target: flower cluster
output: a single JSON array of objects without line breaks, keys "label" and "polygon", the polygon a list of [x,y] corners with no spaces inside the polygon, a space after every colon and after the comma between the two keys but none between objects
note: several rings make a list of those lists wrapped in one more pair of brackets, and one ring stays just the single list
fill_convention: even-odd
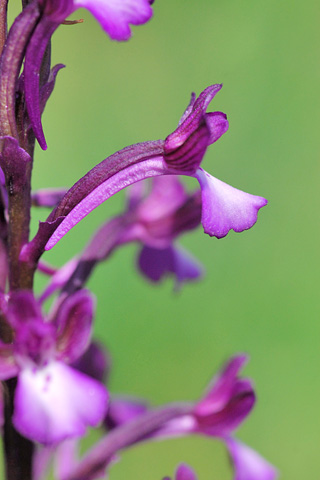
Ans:
[{"label": "flower cluster", "polygon": [[[186,282],[200,278],[204,269],[194,257],[179,246],[179,236],[202,224],[205,234],[223,239],[231,230],[241,232],[251,228],[257,220],[258,212],[267,202],[264,198],[241,191],[214,177],[202,169],[201,163],[209,146],[219,140],[228,130],[227,116],[220,111],[207,112],[209,105],[223,85],[217,84],[207,87],[197,98],[194,93],[176,129],[163,140],[154,140],[125,147],[96,165],[69,189],[43,189],[32,193],[31,184],[35,143],[47,149],[41,117],[52,92],[62,64],[51,67],[51,38],[62,23],[75,23],[67,18],[81,6],[89,10],[112,40],[129,40],[132,25],[145,24],[152,16],[152,0],[23,0],[22,10],[6,34],[7,10],[1,4],[0,13],[0,361],[0,380],[4,383],[0,393],[0,416],[4,439],[7,478],[11,480],[45,480],[48,466],[54,461],[56,480],[92,480],[105,474],[122,451],[140,442],[185,435],[200,435],[221,440],[230,454],[235,480],[272,480],[276,478],[276,470],[258,454],[234,438],[234,432],[254,407],[255,395],[252,382],[239,376],[246,360],[245,354],[231,358],[201,399],[195,403],[180,403],[153,408],[145,401],[109,394],[106,386],[110,360],[99,346],[91,342],[95,305],[94,295],[84,287],[98,265],[108,260],[117,249],[131,243],[139,244],[137,264],[139,271],[155,284],[170,274],[178,289]],[[42,257],[95,208],[126,187],[130,187],[124,211],[102,224],[82,251],[59,268],[48,265]],[[78,442],[88,428],[102,426],[102,438],[80,458],[77,450]],[[31,206],[50,208],[49,216],[41,222],[35,237],[29,238]],[[47,285],[39,296],[34,295],[33,278],[39,271],[49,277]],[[176,471],[175,480],[196,480],[196,476],[187,465],[181,464]],[[193,192],[186,191],[181,176],[194,177],[200,185]],[[50,308],[45,307],[50,298]]]}]

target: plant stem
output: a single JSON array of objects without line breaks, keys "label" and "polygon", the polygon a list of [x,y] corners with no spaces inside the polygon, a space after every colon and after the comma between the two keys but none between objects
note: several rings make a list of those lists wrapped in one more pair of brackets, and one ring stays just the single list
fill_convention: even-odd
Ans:
[{"label": "plant stem", "polygon": [[13,398],[16,385],[16,378],[5,381],[5,385],[6,389],[5,412],[4,438],[6,480],[32,480],[32,465],[33,443],[20,435],[15,429],[12,423],[13,405]]},{"label": "plant stem", "polygon": [[0,56],[3,49],[6,40],[7,32],[7,8],[8,0],[0,0]]}]

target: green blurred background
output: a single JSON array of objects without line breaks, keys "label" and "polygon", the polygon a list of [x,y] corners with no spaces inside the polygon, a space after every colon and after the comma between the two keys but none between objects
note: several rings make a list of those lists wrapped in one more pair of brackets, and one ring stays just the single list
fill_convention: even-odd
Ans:
[{"label": "green blurred background", "polygon": [[[215,0],[181,1],[157,0],[154,5],[154,17],[148,25],[134,28],[133,39],[120,45],[110,40],[86,11],[77,11],[72,18],[85,18],[83,25],[60,26],[53,40],[53,61],[68,65],[59,75],[56,87],[43,118],[48,147],[46,153],[37,149],[33,188],[71,185],[97,163],[120,148],[141,141],[163,138],[174,129],[193,91],[198,94],[209,84],[223,82],[224,87],[212,103],[210,110],[222,110],[228,114],[231,129],[206,154],[204,166],[210,173],[238,188],[268,198],[270,204],[260,212],[258,223],[252,230],[239,234],[232,233],[220,241],[204,235],[201,228],[183,237],[180,242],[205,264],[207,274],[201,282],[186,285],[179,294],[173,292],[173,282],[168,280],[158,286],[150,285],[135,270],[135,245],[118,251],[109,262],[99,267],[89,285],[98,298],[95,335],[108,346],[113,358],[111,391],[144,397],[155,405],[176,400],[196,400],[212,376],[226,359],[237,352],[247,352],[251,359],[244,373],[254,379],[258,400],[255,410],[238,432],[238,437],[253,447],[278,467],[283,479],[294,480],[319,478],[320,411],[318,289],[319,181],[318,144],[320,119],[319,96],[319,4],[315,1],[300,2]],[[199,479],[228,480],[233,476],[224,447],[218,441],[201,438],[188,438],[140,446],[125,453],[111,471],[110,480],[159,479],[172,473],[179,462],[187,462],[199,473]],[[44,258],[59,266],[81,249],[102,220],[120,211],[125,203],[123,193],[103,205],[79,225]],[[45,219],[46,212],[38,210],[34,212],[34,230],[38,219]],[[37,289],[41,288],[44,279],[38,279]]]}]

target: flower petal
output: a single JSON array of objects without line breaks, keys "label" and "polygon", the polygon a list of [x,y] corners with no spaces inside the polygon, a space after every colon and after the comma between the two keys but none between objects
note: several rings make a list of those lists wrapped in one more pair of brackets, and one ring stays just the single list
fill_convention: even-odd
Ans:
[{"label": "flower petal", "polygon": [[90,340],[95,304],[93,296],[86,290],[81,290],[67,297],[60,307],[56,317],[56,324],[58,333],[56,347],[59,358],[69,363],[73,362],[83,354],[87,348]]},{"label": "flower petal", "polygon": [[209,144],[216,142],[223,134],[227,132],[229,125],[227,119],[227,115],[222,112],[211,112],[205,115],[206,121],[208,128],[209,126],[210,134]]},{"label": "flower petal", "polygon": [[153,179],[150,194],[143,200],[140,203],[137,214],[140,222],[156,221],[158,219],[169,216],[185,203],[188,197],[186,193],[183,185],[177,176],[171,175],[157,177]]},{"label": "flower petal", "polygon": [[247,446],[229,437],[226,441],[234,466],[235,473],[234,480],[275,480],[278,476],[276,469],[268,462],[256,452]]},{"label": "flower petal", "polygon": [[47,367],[40,369],[23,369],[19,376],[15,396],[13,422],[16,428],[21,434],[34,441],[47,445],[59,443],[64,439],[84,435],[87,426],[96,426],[103,418],[106,412],[108,395],[103,385],[60,362],[51,362]]},{"label": "flower petal", "polygon": [[78,203],[65,217],[56,229],[46,245],[45,249],[49,250],[72,228],[97,207],[113,195],[130,185],[136,182],[144,179],[161,175],[168,174],[168,170],[163,160],[162,156],[158,156],[127,167],[110,177],[95,188]]},{"label": "flower petal", "polygon": [[173,274],[176,279],[176,287],[178,287],[185,281],[198,279],[202,274],[203,270],[200,264],[188,253],[180,247],[178,248],[171,246],[161,249],[144,246],[140,253],[138,261],[139,267],[142,273],[153,282],[158,282],[167,274]]},{"label": "flower petal", "polygon": [[267,204],[267,200],[262,197],[252,195],[234,188],[212,176],[200,168],[199,168],[194,176],[198,179],[202,192],[202,223],[205,233],[220,238],[225,237],[232,228],[236,232],[241,232],[252,227],[256,222],[259,209]]},{"label": "flower petal", "polygon": [[228,435],[235,430],[251,411],[255,402],[255,394],[250,380],[238,378],[238,375],[243,365],[246,361],[246,355],[240,355],[231,359],[218,377],[214,379],[213,384],[206,396],[197,404],[194,410],[194,414],[198,424],[197,429],[200,433],[211,436],[224,436]]},{"label": "flower petal", "polygon": [[152,10],[148,0],[74,0],[74,7],[76,8],[83,7],[89,10],[99,22],[104,30],[108,33],[111,39],[120,41],[129,39],[131,35],[129,24],[138,25],[145,23],[152,17]]},{"label": "flower petal", "polygon": [[225,406],[232,396],[234,386],[238,380],[238,376],[244,366],[247,362],[248,358],[246,355],[237,355],[229,360],[218,375],[214,377],[211,386],[210,386],[206,395],[197,406],[196,411],[199,415],[206,415],[219,410]]},{"label": "flower petal", "polygon": [[16,292],[12,292],[9,300],[7,317],[11,325],[17,330],[24,325],[34,322],[41,324],[43,323],[41,310],[39,305],[30,291],[18,291]]},{"label": "flower petal", "polygon": [[223,86],[220,84],[216,84],[206,88],[199,96],[195,102],[194,100],[194,96],[191,97],[191,101],[183,116],[183,120],[175,131],[168,136],[165,141],[165,148],[166,152],[170,152],[179,148],[198,127],[205,117],[207,108],[214,97],[220,90]]}]

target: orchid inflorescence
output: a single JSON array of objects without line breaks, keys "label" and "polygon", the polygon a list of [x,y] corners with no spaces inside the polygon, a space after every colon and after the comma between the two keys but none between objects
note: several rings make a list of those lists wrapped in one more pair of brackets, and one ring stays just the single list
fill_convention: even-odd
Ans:
[{"label": "orchid inflorescence", "polygon": [[[96,165],[69,189],[30,191],[35,142],[43,149],[47,148],[41,117],[63,64],[50,66],[51,38],[57,28],[78,8],[84,7],[93,14],[111,39],[118,41],[128,40],[131,35],[130,26],[144,24],[153,14],[150,0],[23,0],[22,10],[7,33],[7,0],[0,3],[0,224],[0,320],[1,341],[0,346],[0,413],[3,436],[7,478],[11,480],[44,480],[52,463],[58,480],[89,480],[103,477],[122,451],[138,443],[176,436],[199,435],[221,439],[229,453],[236,480],[272,480],[276,478],[276,470],[257,453],[234,438],[234,432],[251,411],[256,400],[252,381],[239,377],[246,360],[246,355],[237,355],[229,360],[199,401],[192,403],[182,402],[155,408],[140,399],[115,396],[108,392],[107,383],[110,360],[104,348],[90,339],[96,307],[94,296],[85,286],[96,266],[107,260],[116,249],[132,242],[141,245],[137,264],[141,273],[153,282],[158,282],[166,275],[174,276],[176,288],[201,276],[203,269],[199,262],[178,245],[178,236],[202,223],[204,232],[217,238],[225,237],[229,231],[241,232],[255,225],[259,209],[268,203],[265,199],[236,189],[207,173],[200,165],[208,147],[228,131],[227,115],[219,111],[207,112],[208,106],[223,85],[217,84],[207,87],[197,98],[194,93],[175,131],[162,140],[148,141],[123,148]],[[112,196],[130,185],[126,209],[100,226],[82,251],[60,268],[49,266],[41,257],[93,210]],[[102,428],[101,439],[80,457],[77,443],[88,427]],[[30,206],[52,208],[49,217],[40,223],[36,235],[29,239]],[[36,272],[45,273],[50,278],[43,292],[36,297],[32,289]],[[175,474],[175,480],[196,480],[196,475],[189,466],[181,463]],[[181,180],[181,176],[194,177],[201,187],[188,193]],[[47,299],[51,300],[51,310],[43,308]]]}]

